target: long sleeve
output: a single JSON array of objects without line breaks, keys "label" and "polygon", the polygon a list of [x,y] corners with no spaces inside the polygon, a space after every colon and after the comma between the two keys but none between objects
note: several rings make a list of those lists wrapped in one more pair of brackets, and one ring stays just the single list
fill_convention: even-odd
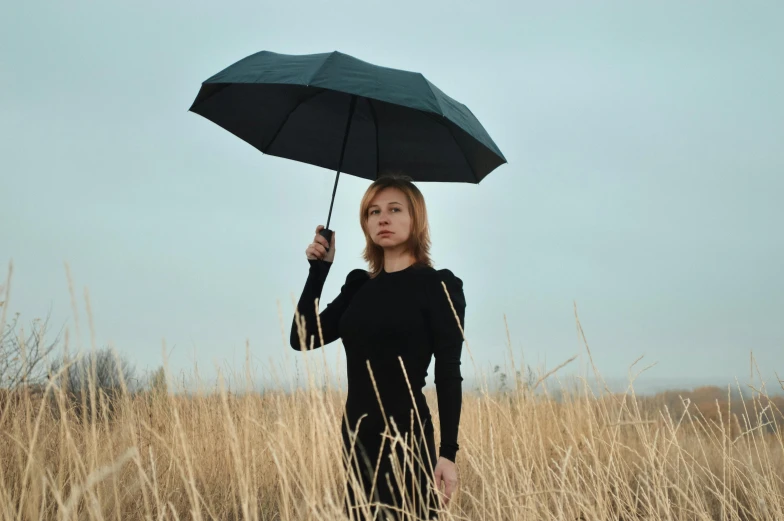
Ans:
[{"label": "long sleeve", "polygon": [[[304,341],[305,349],[309,349],[311,336],[314,336],[314,349],[322,346],[316,318],[315,298],[321,298],[322,290],[332,263],[318,259],[308,259],[310,267],[307,279],[296,308],[305,321],[305,331]],[[356,269],[349,273],[339,295],[318,316],[324,341],[324,345],[331,343],[339,337],[338,329],[339,321],[355,292],[368,277],[366,270]],[[297,322],[295,312],[292,322],[290,337],[290,346],[296,350],[302,350]]]},{"label": "long sleeve", "polygon": [[441,281],[445,283],[451,299],[460,321],[460,325],[464,328],[465,311],[466,305],[462,280],[447,269],[437,271],[436,283],[429,291],[430,299],[429,306],[434,347],[435,367],[434,371],[441,432],[439,455],[454,462],[459,448],[457,440],[462,403],[462,377],[460,369],[463,337],[443,288]]}]

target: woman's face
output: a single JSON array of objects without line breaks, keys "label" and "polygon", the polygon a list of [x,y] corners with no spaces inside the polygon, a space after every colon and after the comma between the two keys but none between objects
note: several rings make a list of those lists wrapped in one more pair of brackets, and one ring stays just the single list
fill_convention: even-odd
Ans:
[{"label": "woman's face", "polygon": [[[389,187],[378,192],[369,205],[367,219],[367,227],[373,241],[384,248],[392,248],[406,243],[410,234],[412,220],[406,196],[400,189]],[[380,232],[391,232],[386,234]]]}]

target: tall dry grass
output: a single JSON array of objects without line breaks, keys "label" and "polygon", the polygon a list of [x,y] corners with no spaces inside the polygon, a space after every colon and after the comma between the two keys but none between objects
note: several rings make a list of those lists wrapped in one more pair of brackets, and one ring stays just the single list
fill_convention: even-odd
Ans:
[{"label": "tall dry grass", "polygon": [[[79,519],[154,520],[175,519],[340,519],[343,490],[339,421],[345,397],[340,392],[315,386],[290,392],[232,393],[225,391],[191,395],[141,393],[122,397],[114,416],[90,413],[78,416],[69,411],[67,395],[51,381],[44,395],[7,397],[0,413],[0,520]],[[498,520],[717,519],[784,519],[784,440],[776,416],[765,415],[762,406],[745,417],[714,423],[684,404],[684,414],[674,417],[649,398],[636,397],[632,389],[626,394],[593,393],[586,384],[564,389],[559,401],[520,385],[505,393],[465,393],[458,458],[461,486],[443,515],[444,519]],[[436,412],[434,392],[429,390],[427,397]],[[761,395],[751,402],[763,404]]]},{"label": "tall dry grass", "polygon": [[[75,408],[72,396],[52,377],[42,394],[16,393],[0,397],[0,520],[278,520],[343,519],[342,499],[346,491],[341,462],[340,419],[345,396],[333,387],[318,385],[319,354],[297,353],[308,373],[308,388],[291,391],[229,392],[220,384],[215,392],[127,393],[119,397],[111,415],[102,413],[108,408]],[[516,379],[508,392],[465,392],[460,426],[458,462],[460,486],[441,519],[492,520],[784,520],[784,438],[780,427],[781,413],[762,388],[744,406],[745,414],[730,414],[717,402],[716,416],[709,418],[685,399],[677,411],[657,399],[636,396],[632,384],[626,393],[611,393],[602,386],[598,371],[593,372],[599,387],[580,379],[557,385],[558,400],[548,387],[559,367],[529,385]],[[438,418],[434,390],[426,391],[438,437]],[[93,386],[91,404],[100,404],[104,398]],[[248,369],[244,377],[249,389],[253,389],[253,376]]]}]

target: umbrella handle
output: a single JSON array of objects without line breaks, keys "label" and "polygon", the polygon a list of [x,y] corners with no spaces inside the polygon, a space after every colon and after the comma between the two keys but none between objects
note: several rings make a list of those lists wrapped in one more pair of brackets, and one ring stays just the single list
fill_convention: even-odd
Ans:
[{"label": "umbrella handle", "polygon": [[[332,238],[333,230],[327,229],[328,228],[324,228],[319,231],[319,235],[320,235],[326,239],[329,244],[331,244],[332,240]],[[327,245],[326,249],[328,252],[330,248]]]}]

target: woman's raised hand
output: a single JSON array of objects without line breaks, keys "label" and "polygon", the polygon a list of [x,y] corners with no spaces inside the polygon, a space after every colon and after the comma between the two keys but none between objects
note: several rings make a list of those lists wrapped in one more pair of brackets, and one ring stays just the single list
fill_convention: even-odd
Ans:
[{"label": "woman's raised hand", "polygon": [[[313,242],[306,248],[306,258],[313,260],[320,259],[329,262],[333,262],[335,254],[335,232],[332,233],[331,243],[328,243],[326,239],[318,233],[319,231],[325,227],[322,225],[317,225],[316,232]],[[329,247],[329,251],[327,251],[326,247]]]}]

